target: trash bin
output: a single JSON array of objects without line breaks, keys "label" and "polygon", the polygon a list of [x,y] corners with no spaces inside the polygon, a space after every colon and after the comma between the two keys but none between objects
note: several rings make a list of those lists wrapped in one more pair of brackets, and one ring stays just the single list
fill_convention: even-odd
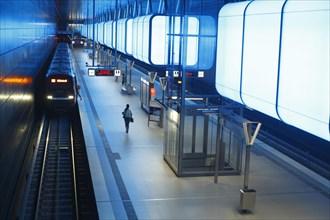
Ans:
[{"label": "trash bin", "polygon": [[256,195],[256,191],[253,189],[241,189],[240,192],[240,209],[243,210],[248,210],[253,211],[255,207]]}]

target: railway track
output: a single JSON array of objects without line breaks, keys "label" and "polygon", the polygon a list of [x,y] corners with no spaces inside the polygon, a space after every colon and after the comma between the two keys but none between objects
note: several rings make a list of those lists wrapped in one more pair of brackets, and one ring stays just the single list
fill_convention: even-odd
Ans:
[{"label": "railway track", "polygon": [[50,117],[44,117],[37,145],[38,146],[28,195],[24,211],[24,219],[98,219],[97,210],[89,171],[88,164],[84,142],[81,133],[80,121],[76,119],[70,114],[63,114]]}]

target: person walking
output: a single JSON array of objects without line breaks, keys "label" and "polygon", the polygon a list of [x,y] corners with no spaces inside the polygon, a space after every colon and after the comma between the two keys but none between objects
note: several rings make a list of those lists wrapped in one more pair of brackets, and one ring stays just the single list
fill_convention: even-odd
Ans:
[{"label": "person walking", "polygon": [[123,73],[122,78],[122,85],[123,87],[126,83],[126,77],[125,73]]},{"label": "person walking", "polygon": [[77,95],[80,99],[81,101],[82,99],[82,95],[81,97],[80,90],[81,88],[79,84],[76,84],[76,91]]},{"label": "person walking", "polygon": [[122,113],[125,123],[126,133],[128,133],[129,129],[129,123],[132,122],[133,122],[132,112],[130,108],[129,109],[129,104],[127,104],[126,107]]}]

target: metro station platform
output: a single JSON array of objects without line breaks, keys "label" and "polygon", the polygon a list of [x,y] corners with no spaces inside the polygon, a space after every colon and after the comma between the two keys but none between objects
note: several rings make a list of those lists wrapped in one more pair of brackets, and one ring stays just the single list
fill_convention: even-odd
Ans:
[{"label": "metro station platform", "polygon": [[[121,80],[115,81],[115,77],[89,77],[84,63],[89,62],[87,54],[75,49],[74,55],[76,63],[77,76],[81,89],[82,100],[78,100],[79,108],[94,188],[100,219],[269,219],[283,220],[304,219],[323,220],[330,219],[330,185],[329,181],[308,170],[265,144],[257,140],[252,149],[250,169],[249,188],[256,189],[256,204],[253,212],[240,212],[240,190],[243,186],[244,175],[228,176],[219,176],[219,183],[214,183],[214,176],[178,178],[163,158],[163,129],[152,123],[148,127],[148,117],[144,110],[140,107],[139,88],[140,75],[135,70],[132,76],[132,83],[137,89],[136,93],[132,95],[122,94],[121,89]],[[125,134],[125,127],[121,113],[127,104],[130,104],[135,122],[131,123],[129,133]]]}]

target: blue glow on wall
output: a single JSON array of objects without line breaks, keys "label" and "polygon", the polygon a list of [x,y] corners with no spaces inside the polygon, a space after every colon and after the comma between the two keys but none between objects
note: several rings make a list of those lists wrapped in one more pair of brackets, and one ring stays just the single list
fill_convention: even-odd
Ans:
[{"label": "blue glow on wall", "polygon": [[329,99],[329,62],[330,58],[329,51],[330,5],[328,1],[300,1],[288,0],[284,5],[284,1],[261,1],[226,4],[219,12],[216,86],[220,94],[308,132],[329,141]]}]

